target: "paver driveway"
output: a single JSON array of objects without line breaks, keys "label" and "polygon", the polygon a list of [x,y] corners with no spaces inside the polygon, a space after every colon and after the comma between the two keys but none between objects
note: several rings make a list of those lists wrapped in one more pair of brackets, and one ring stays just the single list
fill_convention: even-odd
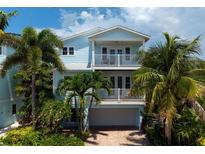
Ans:
[{"label": "paver driveway", "polygon": [[91,130],[91,135],[87,140],[85,143],[85,145],[90,146],[118,146],[122,145],[127,146],[144,145],[148,145],[148,141],[143,133],[138,130],[132,129],[100,129],[96,130]]}]

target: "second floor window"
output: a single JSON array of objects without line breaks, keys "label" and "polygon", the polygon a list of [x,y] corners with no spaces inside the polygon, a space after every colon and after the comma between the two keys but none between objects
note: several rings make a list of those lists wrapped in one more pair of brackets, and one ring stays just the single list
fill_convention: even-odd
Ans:
[{"label": "second floor window", "polygon": [[3,49],[1,45],[0,48],[0,55],[3,55]]},{"label": "second floor window", "polygon": [[126,48],[125,49],[125,58],[128,62],[130,59],[130,48],[128,47]]},{"label": "second floor window", "polygon": [[104,47],[102,49],[102,54],[107,54],[107,49],[108,48]]},{"label": "second floor window", "polygon": [[73,47],[69,47],[69,55],[74,55],[74,48]]},{"label": "second floor window", "polygon": [[68,54],[67,47],[64,47],[63,49],[63,53],[61,54],[66,55]]},{"label": "second floor window", "polygon": [[66,55],[74,55],[74,47],[64,47],[63,49],[63,53],[61,54]]}]

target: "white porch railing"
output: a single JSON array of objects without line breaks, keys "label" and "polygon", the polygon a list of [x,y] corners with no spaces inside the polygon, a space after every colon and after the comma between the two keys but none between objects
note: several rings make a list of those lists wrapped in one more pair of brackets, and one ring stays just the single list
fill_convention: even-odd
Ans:
[{"label": "white porch railing", "polygon": [[139,64],[137,63],[137,59],[135,54],[95,54],[95,66],[102,66],[100,67],[107,66],[112,66],[116,67],[123,66],[138,66]]},{"label": "white porch railing", "polygon": [[125,99],[123,100],[131,99],[135,99],[144,100],[144,97],[142,96],[131,96],[130,93],[130,89],[124,89],[118,88],[116,89],[111,89],[111,93],[109,96],[108,92],[103,89],[99,89],[98,92],[100,95],[102,99],[110,99],[121,100]]}]

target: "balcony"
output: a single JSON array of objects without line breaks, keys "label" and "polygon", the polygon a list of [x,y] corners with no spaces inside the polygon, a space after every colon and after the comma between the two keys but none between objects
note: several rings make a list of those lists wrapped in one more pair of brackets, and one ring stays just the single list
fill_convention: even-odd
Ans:
[{"label": "balcony", "polygon": [[135,67],[140,65],[137,63],[137,59],[136,54],[95,54],[95,65],[93,66],[98,67]]},{"label": "balcony", "polygon": [[130,93],[130,89],[123,89],[117,88],[115,89],[111,89],[111,93],[112,94],[108,95],[107,91],[106,91],[103,89],[99,89],[98,92],[102,100],[112,100],[123,101],[128,100],[126,101],[133,100],[137,100],[144,101],[144,96],[131,96]]}]

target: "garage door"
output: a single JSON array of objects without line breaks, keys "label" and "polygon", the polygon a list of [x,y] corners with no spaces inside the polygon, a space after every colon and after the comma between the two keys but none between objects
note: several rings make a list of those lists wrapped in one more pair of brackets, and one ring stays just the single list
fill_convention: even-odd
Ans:
[{"label": "garage door", "polygon": [[91,127],[98,126],[102,127],[103,126],[136,126],[136,109],[132,109],[128,108],[129,109],[122,108],[124,109],[118,108],[119,109],[101,108],[94,108],[96,109],[91,109],[90,116],[90,123],[89,123]]}]

